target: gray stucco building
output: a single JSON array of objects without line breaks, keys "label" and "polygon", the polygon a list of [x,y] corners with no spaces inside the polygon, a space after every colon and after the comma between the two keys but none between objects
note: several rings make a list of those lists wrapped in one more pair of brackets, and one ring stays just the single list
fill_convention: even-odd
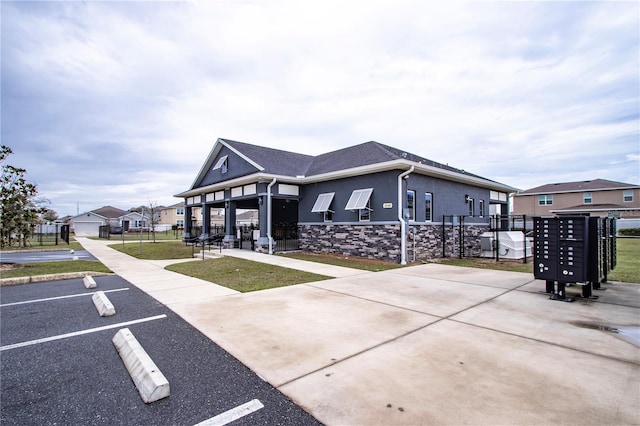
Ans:
[{"label": "gray stucco building", "polygon": [[[442,242],[448,216],[488,216],[494,214],[506,214],[508,194],[516,191],[512,187],[376,142],[368,142],[316,156],[311,156],[224,139],[218,139],[189,190],[176,195],[185,199],[185,235],[192,235],[192,208],[203,207],[202,233],[209,233],[211,209],[225,208],[225,245],[231,246],[237,239],[234,229],[237,209],[254,209],[259,211],[259,234],[255,250],[273,252],[276,229],[286,228],[302,250],[381,259],[404,263],[407,259],[407,239],[411,238],[412,258],[423,259],[442,256]],[[478,220],[478,234],[487,228]],[[467,226],[474,226],[474,221],[467,221]]]}]

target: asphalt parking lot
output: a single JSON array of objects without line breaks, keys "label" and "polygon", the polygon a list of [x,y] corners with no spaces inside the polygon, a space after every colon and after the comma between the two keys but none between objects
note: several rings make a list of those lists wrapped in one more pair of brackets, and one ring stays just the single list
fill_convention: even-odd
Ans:
[{"label": "asphalt parking lot", "polygon": [[[3,287],[0,292],[2,325],[0,329],[0,421],[3,425],[60,424],[195,425],[256,400],[264,407],[236,420],[233,424],[276,424],[315,425],[319,422],[166,307],[118,276],[95,277],[98,289],[86,290],[81,279]],[[118,330],[128,327],[169,381],[171,390],[170,397],[148,404],[143,402],[111,340]],[[117,310],[112,317],[100,317],[91,299],[94,290],[104,291]]]}]

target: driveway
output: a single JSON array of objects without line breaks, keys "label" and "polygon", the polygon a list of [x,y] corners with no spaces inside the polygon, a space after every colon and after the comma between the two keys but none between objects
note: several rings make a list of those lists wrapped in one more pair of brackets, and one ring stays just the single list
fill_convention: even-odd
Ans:
[{"label": "driveway", "polygon": [[640,286],[633,284],[608,284],[597,301],[581,300],[571,303],[552,301],[543,292],[545,282],[535,281],[530,274],[484,270],[429,264],[382,272],[357,275],[291,287],[173,304],[169,307],[325,424],[389,425],[394,424],[636,424],[640,423],[640,349],[637,341],[612,329],[636,331],[640,325]]}]

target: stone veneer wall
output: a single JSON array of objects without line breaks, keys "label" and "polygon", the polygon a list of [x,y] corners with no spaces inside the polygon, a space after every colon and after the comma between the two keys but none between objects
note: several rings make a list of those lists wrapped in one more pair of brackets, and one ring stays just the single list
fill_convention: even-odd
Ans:
[{"label": "stone veneer wall", "polygon": [[[299,225],[299,232],[300,248],[307,251],[345,256],[355,256],[396,262],[400,262],[401,258],[400,245],[400,224],[322,224],[318,225]],[[442,225],[421,224],[408,226],[409,234],[407,238],[407,261],[426,260],[443,257]],[[464,225],[464,257],[470,252],[475,256],[480,252],[480,235],[487,230],[488,226],[478,225]],[[445,236],[446,240],[445,253],[447,257],[459,256],[459,227],[446,226]]]}]

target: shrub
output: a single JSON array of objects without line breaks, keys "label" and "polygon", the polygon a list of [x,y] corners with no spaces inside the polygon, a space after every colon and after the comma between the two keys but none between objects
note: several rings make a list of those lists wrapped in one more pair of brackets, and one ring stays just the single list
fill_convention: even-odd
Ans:
[{"label": "shrub", "polygon": [[627,229],[622,229],[618,230],[618,233],[623,236],[640,236],[640,228],[625,228]]}]

